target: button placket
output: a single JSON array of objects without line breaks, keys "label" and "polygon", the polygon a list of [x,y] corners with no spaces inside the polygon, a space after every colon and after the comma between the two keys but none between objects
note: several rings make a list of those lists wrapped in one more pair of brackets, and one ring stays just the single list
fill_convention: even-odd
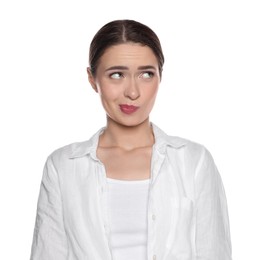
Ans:
[{"label": "button placket", "polygon": [[155,226],[156,226],[154,222],[155,216],[154,211],[155,213],[155,208],[153,204],[153,186],[151,186],[150,189],[149,194],[148,211],[148,224],[149,222],[148,231],[148,258],[149,260],[153,260],[154,250],[154,244],[156,232],[155,231]]}]

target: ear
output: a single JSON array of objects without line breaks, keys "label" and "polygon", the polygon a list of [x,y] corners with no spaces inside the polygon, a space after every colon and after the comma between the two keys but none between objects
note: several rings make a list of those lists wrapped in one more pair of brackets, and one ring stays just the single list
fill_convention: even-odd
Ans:
[{"label": "ear", "polygon": [[88,67],[87,66],[87,70],[88,78],[89,82],[93,89],[98,93],[98,90],[96,85],[94,76],[93,76],[90,68]]}]

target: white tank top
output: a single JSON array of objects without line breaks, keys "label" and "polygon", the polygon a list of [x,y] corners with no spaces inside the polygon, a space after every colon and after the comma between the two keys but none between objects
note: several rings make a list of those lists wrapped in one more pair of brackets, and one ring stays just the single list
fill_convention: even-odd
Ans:
[{"label": "white tank top", "polygon": [[149,187],[150,179],[131,181],[119,180],[107,178],[108,190],[108,196],[107,207],[109,219],[110,235],[110,244],[113,260],[147,260],[147,210]]}]

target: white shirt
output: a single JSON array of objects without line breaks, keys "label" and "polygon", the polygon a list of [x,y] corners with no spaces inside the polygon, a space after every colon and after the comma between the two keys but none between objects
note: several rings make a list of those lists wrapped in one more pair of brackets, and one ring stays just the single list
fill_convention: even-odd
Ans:
[{"label": "white shirt", "polygon": [[[153,147],[151,163],[151,175],[147,219],[148,223],[147,260],[231,260],[231,247],[227,204],[223,184],[214,162],[208,150],[202,145],[177,137],[168,136],[152,123],[155,139],[155,143]],[[107,200],[106,183],[106,174],[104,166],[96,156],[96,151],[100,134],[104,131],[103,127],[89,141],[74,143],[58,149],[48,156],[44,169],[40,191],[31,255],[31,260],[112,260],[109,242],[109,226],[105,204]]]},{"label": "white shirt", "polygon": [[109,224],[110,239],[109,241],[113,260],[147,260],[147,210],[150,179],[129,181],[107,178],[107,209]]}]

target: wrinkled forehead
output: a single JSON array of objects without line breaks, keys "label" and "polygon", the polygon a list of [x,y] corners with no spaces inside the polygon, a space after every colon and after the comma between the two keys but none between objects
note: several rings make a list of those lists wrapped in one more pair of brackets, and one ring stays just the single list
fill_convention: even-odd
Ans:
[{"label": "wrinkled forehead", "polygon": [[133,66],[138,67],[136,66],[150,65],[154,66],[158,68],[158,62],[156,57],[154,53],[151,48],[147,46],[143,46],[142,44],[134,43],[121,43],[123,44],[114,45],[106,49],[102,56],[101,57],[98,65],[102,67],[115,66]]}]

